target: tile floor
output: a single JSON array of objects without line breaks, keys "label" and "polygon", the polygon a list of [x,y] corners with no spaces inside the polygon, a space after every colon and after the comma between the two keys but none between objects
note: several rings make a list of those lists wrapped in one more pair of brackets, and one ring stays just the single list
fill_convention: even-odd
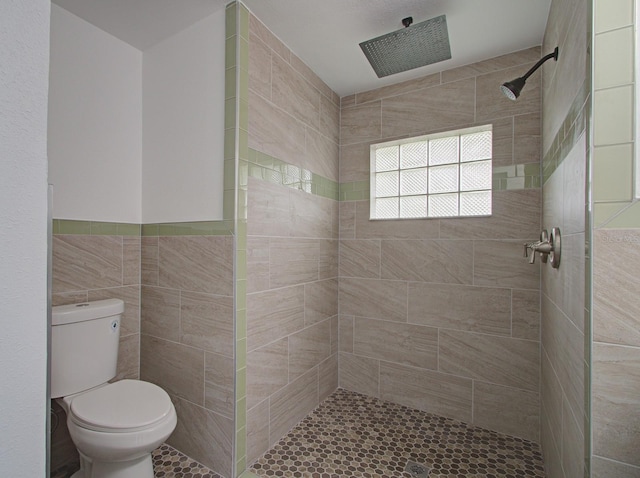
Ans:
[{"label": "tile floor", "polygon": [[545,477],[540,449],[537,444],[521,439],[508,436],[373,398],[339,389],[253,465],[250,470],[260,477],[298,477],[321,478],[345,477],[374,478],[407,477],[416,476],[405,471],[408,459],[430,470],[429,478],[474,477],[496,478]]}]

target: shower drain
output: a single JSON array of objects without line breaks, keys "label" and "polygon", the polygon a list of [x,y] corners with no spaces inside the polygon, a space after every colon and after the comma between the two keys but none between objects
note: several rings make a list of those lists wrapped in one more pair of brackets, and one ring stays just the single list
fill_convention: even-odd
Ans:
[{"label": "shower drain", "polygon": [[405,468],[405,472],[409,473],[411,477],[420,478],[427,478],[431,470],[425,466],[411,461],[408,461]]}]

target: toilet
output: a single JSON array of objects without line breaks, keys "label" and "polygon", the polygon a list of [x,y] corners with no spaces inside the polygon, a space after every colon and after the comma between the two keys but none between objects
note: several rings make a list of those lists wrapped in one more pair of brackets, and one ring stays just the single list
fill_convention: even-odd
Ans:
[{"label": "toilet", "polygon": [[137,380],[124,380],[108,383],[116,374],[121,315],[125,304],[117,298],[86,303],[53,307],[51,342],[51,396],[65,409],[70,436],[79,452],[81,469],[71,478],[153,478],[152,451],[168,438],[175,428],[177,421],[175,409],[167,393],[157,385]]}]

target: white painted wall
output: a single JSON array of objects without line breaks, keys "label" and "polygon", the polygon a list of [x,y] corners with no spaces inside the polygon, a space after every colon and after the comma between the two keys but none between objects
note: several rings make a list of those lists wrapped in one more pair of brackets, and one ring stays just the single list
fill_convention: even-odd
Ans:
[{"label": "white painted wall", "polygon": [[222,219],[223,177],[225,42],[225,15],[223,6],[218,11],[179,33],[144,51],[143,60],[143,137],[142,214],[144,223],[190,221]]},{"label": "white painted wall", "polygon": [[0,339],[0,477],[44,477],[46,468],[46,417],[48,406],[46,393],[47,351],[47,161],[46,151],[47,131],[47,102],[49,51],[49,0],[1,0],[0,5],[0,114],[0,242],[0,257],[2,262],[0,278],[0,315],[2,322]]},{"label": "white painted wall", "polygon": [[142,100],[142,52],[86,22],[56,5],[52,5],[51,18],[51,56],[49,110],[49,147],[50,181],[54,186],[53,218],[141,223]]}]

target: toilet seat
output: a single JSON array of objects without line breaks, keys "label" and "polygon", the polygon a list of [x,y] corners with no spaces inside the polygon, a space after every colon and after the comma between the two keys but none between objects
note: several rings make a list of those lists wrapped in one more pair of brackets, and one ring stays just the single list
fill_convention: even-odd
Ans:
[{"label": "toilet seat", "polygon": [[127,433],[144,430],[155,426],[172,415],[173,406],[167,393],[161,388],[151,383],[135,380],[122,380],[80,394],[71,401],[69,409],[69,419],[78,426],[93,431],[112,433]]}]

